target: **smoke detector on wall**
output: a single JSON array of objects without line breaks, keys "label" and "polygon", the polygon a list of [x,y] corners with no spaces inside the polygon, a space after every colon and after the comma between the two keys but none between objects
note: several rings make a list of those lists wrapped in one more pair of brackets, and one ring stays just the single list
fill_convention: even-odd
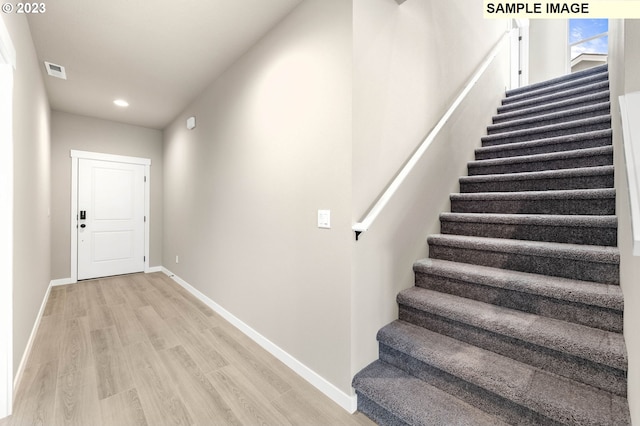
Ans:
[{"label": "smoke detector on wall", "polygon": [[66,72],[64,67],[60,65],[55,64],[45,61],[45,67],[47,71],[48,75],[66,80]]}]

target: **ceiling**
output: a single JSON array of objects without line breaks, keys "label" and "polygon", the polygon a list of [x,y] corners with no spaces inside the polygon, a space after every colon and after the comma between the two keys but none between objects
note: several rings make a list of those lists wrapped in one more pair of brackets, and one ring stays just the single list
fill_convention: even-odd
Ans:
[{"label": "ceiling", "polygon": [[[29,16],[29,24],[52,109],[158,129],[164,128],[217,77],[303,0],[155,0],[151,1],[131,0],[65,0],[46,3],[46,13]],[[65,66],[67,81],[48,76],[43,61]],[[118,98],[126,99],[131,106],[125,108],[116,107],[112,101]]]}]

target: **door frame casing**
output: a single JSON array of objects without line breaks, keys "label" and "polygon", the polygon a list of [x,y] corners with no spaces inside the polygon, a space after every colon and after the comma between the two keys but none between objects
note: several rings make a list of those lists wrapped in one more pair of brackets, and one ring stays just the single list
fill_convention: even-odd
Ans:
[{"label": "door frame casing", "polygon": [[515,19],[510,21],[511,46],[510,83],[510,88],[513,89],[527,85],[529,82],[529,19]]},{"label": "door frame casing", "polygon": [[145,168],[144,172],[146,179],[144,185],[144,214],[146,218],[144,225],[145,238],[144,239],[144,273],[150,272],[149,262],[150,258],[149,252],[150,248],[150,173],[151,160],[147,158],[133,157],[84,151],[74,150],[70,150],[70,156],[72,160],[71,199],[71,212],[70,216],[71,232],[71,275],[70,279],[72,283],[76,283],[78,275],[78,234],[77,230],[78,214],[78,171],[80,159],[96,160],[120,163],[143,165]]},{"label": "door frame casing", "polygon": [[14,383],[13,358],[13,287],[14,283],[13,260],[13,233],[14,217],[13,212],[14,176],[13,152],[14,148],[13,131],[13,99],[14,77],[16,66],[16,51],[4,22],[0,16],[0,65],[3,69],[2,88],[3,95],[0,104],[0,162],[0,226],[3,237],[0,243],[0,419],[12,414]]}]

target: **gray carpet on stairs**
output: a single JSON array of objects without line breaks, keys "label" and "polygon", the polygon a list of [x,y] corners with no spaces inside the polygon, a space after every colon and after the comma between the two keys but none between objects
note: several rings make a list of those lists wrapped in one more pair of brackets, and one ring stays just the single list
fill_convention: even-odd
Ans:
[{"label": "gray carpet on stairs", "polygon": [[613,160],[613,148],[610,146],[578,149],[547,153],[543,153],[517,156],[513,157],[481,159],[476,161],[472,161],[468,163],[468,176],[488,174],[512,173],[577,168],[594,167],[612,164]]},{"label": "gray carpet on stairs", "polygon": [[500,111],[500,109],[505,109],[508,107],[501,107],[497,110],[501,113],[493,117],[493,123],[496,124],[508,121],[538,116],[578,108],[584,106],[591,106],[603,102],[609,102],[609,95],[608,86],[605,86],[602,90],[591,93],[583,94],[567,99],[538,104],[529,105],[522,108],[511,111]]},{"label": "gray carpet on stairs", "polygon": [[604,147],[611,146],[612,140],[611,141],[612,133],[610,129],[605,130],[579,133],[571,135],[562,136],[510,144],[484,147],[476,149],[476,160],[519,157],[525,155],[532,155],[550,153],[558,153],[566,151],[598,147]]},{"label": "gray carpet on stairs", "polygon": [[608,74],[606,65],[509,91],[468,167],[468,176],[460,177],[460,193],[450,195],[451,211],[440,214],[441,234],[428,236],[429,258],[414,263],[415,286],[398,293],[399,319],[378,331],[380,358],[353,377],[359,410],[381,425],[630,425],[626,392],[627,360],[623,334],[623,296],[620,288]]}]

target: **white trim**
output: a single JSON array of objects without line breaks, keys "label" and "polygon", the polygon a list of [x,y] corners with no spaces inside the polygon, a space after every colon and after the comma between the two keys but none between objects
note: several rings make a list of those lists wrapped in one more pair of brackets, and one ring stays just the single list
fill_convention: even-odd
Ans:
[{"label": "white trim", "polygon": [[35,322],[30,335],[24,352],[17,371],[14,381],[14,390],[17,390],[20,382],[22,378],[26,364],[31,352],[33,345],[41,320],[43,316],[47,301],[49,297],[51,289],[53,286],[53,282],[50,282],[42,302]]},{"label": "white trim", "polygon": [[77,282],[77,256],[78,252],[77,248],[78,242],[77,224],[78,220],[77,219],[78,213],[77,208],[78,202],[77,198],[78,186],[78,170],[79,158],[72,156],[71,197],[70,222],[71,243],[70,262],[70,269],[71,279],[73,283]]},{"label": "white trim", "polygon": [[522,37],[520,45],[520,66],[521,72],[519,83],[520,88],[529,84],[529,48],[530,44],[529,39],[530,39],[529,32],[529,20],[527,19],[519,23],[520,35]]},{"label": "white trim", "polygon": [[174,274],[163,266],[161,271],[171,278],[225,319],[266,350],[290,368],[300,376],[351,414],[357,410],[357,400],[355,395],[348,395],[329,382],[321,376],[255,330],[182,279]]},{"label": "white trim", "polygon": [[16,63],[15,49],[3,21],[0,16],[0,190],[0,419],[10,415],[12,411],[13,399],[13,286],[14,282],[13,259],[13,249],[14,237],[13,233],[14,219],[13,209],[14,183],[14,173],[13,154],[14,150],[13,129],[13,76]]},{"label": "white trim", "polygon": [[80,158],[85,159],[105,161],[109,161],[121,163],[126,163],[144,165],[151,165],[151,160],[147,158],[125,156],[109,154],[92,152],[76,150],[70,150],[70,156],[73,158]]},{"label": "white trim", "polygon": [[521,42],[520,35],[520,28],[516,27],[510,29],[510,84],[509,88],[514,89],[520,87],[520,77],[521,73],[520,62],[520,46]]},{"label": "white trim", "polygon": [[640,162],[640,126],[636,117],[640,116],[640,92],[634,92],[619,97],[623,136],[624,155],[626,164],[626,171],[631,217],[632,239],[632,251],[634,256],[640,256],[640,174],[638,173]]},{"label": "white trim", "polygon": [[403,182],[408,176],[447,122],[469,93],[501,50],[505,41],[509,39],[510,31],[506,31],[500,39],[494,46],[468,81],[464,88],[428,135],[388,187],[380,197],[362,221],[357,223],[352,226],[352,230],[358,233],[367,231],[400,187]]},{"label": "white trim", "polygon": [[16,67],[16,51],[9,34],[7,29],[0,15],[0,63],[9,64],[15,69]]},{"label": "white trim", "polygon": [[153,273],[160,272],[164,272],[162,266],[155,266],[153,267],[149,267],[146,273]]},{"label": "white trim", "polygon": [[510,21],[510,35],[511,43],[510,54],[511,58],[510,73],[510,89],[514,89],[528,84],[529,76],[529,19],[515,19]]},{"label": "white trim", "polygon": [[13,260],[13,245],[14,241],[13,230],[14,218],[13,211],[14,179],[12,118],[13,68],[7,64],[0,63],[0,115],[0,276],[0,418],[10,415],[12,406],[13,348],[13,285],[14,281]]},{"label": "white trim", "polygon": [[145,180],[144,185],[144,204],[145,216],[144,229],[145,227],[144,256],[144,272],[148,274],[150,266],[150,178],[151,180],[150,171],[150,159],[148,164],[144,165]]},{"label": "white trim", "polygon": [[79,159],[84,159],[105,161],[141,165],[145,166],[145,171],[146,181],[144,185],[145,197],[145,231],[144,254],[145,258],[144,267],[144,273],[149,273],[150,251],[150,173],[151,160],[146,158],[116,155],[76,150],[70,150],[70,156],[72,160],[71,199],[70,229],[71,237],[70,265],[71,271],[71,283],[77,282],[77,249],[78,245],[76,228],[78,212],[77,209],[78,201],[77,197],[78,187],[78,175]]},{"label": "white trim", "polygon": [[56,279],[51,281],[51,285],[52,287],[56,286],[60,286],[65,285],[77,283],[71,278],[64,278],[62,279]]}]

